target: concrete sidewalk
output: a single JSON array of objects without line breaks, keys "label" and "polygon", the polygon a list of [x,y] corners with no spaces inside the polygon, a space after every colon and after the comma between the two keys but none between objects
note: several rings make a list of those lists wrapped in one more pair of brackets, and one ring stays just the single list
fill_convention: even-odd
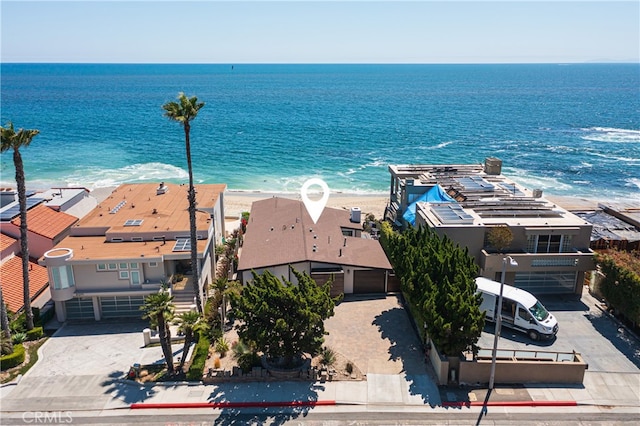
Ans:
[{"label": "concrete sidewalk", "polygon": [[[219,403],[250,404],[305,402],[327,402],[346,409],[387,410],[449,410],[453,407],[476,406],[484,402],[488,390],[477,387],[437,387],[429,370],[418,353],[413,331],[398,334],[396,329],[406,315],[392,299],[387,307],[375,306],[384,300],[371,301],[375,316],[367,320],[371,325],[370,329],[354,329],[342,339],[336,332],[332,344],[341,348],[351,345],[352,357],[367,353],[360,361],[367,369],[367,381],[297,382],[233,382],[211,385],[185,383],[140,384],[123,379],[129,366],[136,362],[145,364],[163,360],[160,347],[142,348],[141,324],[91,324],[94,334],[88,335],[80,326],[65,325],[39,349],[40,361],[17,383],[3,385],[0,394],[0,409],[4,414],[31,411],[97,411],[129,408],[134,404],[184,404],[206,404]],[[562,386],[545,384],[522,386],[500,386],[491,393],[489,402],[511,407],[517,404],[525,404],[551,407],[561,401],[578,407],[565,407],[565,411],[600,410],[612,407],[640,413],[640,369],[633,372],[586,371],[583,385]],[[344,316],[338,310],[333,327],[350,327],[349,316],[355,312],[362,317],[361,304],[342,305]],[[365,343],[354,344],[354,335],[363,334]],[[81,347],[73,339],[82,336]],[[179,355],[180,345],[176,345],[174,354]],[[383,336],[372,341],[377,333]]]}]

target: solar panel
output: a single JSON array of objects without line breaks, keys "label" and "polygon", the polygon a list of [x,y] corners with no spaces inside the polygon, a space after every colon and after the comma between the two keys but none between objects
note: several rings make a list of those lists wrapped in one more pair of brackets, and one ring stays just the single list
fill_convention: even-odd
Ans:
[{"label": "solar panel", "polygon": [[190,238],[178,238],[172,250],[173,252],[190,251],[191,249],[191,245]]},{"label": "solar panel", "polygon": [[125,226],[139,226],[143,223],[143,219],[129,219],[128,221],[127,219],[124,225]]},{"label": "solar panel", "polygon": [[516,184],[499,183],[501,184],[499,185],[510,194],[517,197],[524,197],[527,195],[521,191],[521,190],[517,188]]},{"label": "solar panel", "polygon": [[473,217],[464,211],[460,205],[456,203],[444,203],[440,204],[432,204],[431,209],[433,212],[443,224],[473,224]]},{"label": "solar panel", "polygon": [[[0,214],[0,220],[5,221],[9,221],[16,217],[20,214],[20,208],[17,202],[15,204],[4,210]],[[42,198],[38,198],[30,197],[26,199],[27,210],[43,202],[45,200]]]},{"label": "solar panel", "polygon": [[488,182],[481,177],[477,176],[471,176],[467,177],[460,177],[455,179],[464,189],[465,191],[484,192],[491,192],[495,189],[494,185]]}]

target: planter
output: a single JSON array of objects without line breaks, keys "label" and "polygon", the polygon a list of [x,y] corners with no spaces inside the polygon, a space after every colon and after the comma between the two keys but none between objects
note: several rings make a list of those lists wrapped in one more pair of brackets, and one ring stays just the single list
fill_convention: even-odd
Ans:
[{"label": "planter", "polygon": [[307,356],[302,356],[298,359],[301,361],[299,365],[294,367],[288,368],[284,368],[277,365],[271,362],[264,356],[262,356],[261,359],[262,368],[268,371],[271,376],[275,378],[282,379],[292,379],[299,378],[302,372],[305,372],[309,370],[311,366],[311,358]]}]

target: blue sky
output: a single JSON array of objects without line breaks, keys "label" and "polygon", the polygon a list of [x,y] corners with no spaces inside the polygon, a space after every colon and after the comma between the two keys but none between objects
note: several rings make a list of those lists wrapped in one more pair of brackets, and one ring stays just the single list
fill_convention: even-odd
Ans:
[{"label": "blue sky", "polygon": [[640,61],[640,1],[630,1],[485,1],[303,1],[170,1],[11,1],[1,0],[1,62],[261,63],[507,63]]}]

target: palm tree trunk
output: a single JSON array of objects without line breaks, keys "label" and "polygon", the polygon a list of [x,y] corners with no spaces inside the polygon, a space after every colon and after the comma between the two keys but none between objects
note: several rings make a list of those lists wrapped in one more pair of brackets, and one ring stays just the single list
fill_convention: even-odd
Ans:
[{"label": "palm tree trunk", "polygon": [[193,338],[193,333],[191,329],[187,328],[185,331],[185,338],[183,347],[181,361],[180,359],[179,371],[182,372],[188,354],[189,346],[191,345]]},{"label": "palm tree trunk", "polygon": [[26,325],[28,331],[34,328],[33,313],[31,308],[31,304],[29,276],[29,259],[27,221],[27,213],[26,190],[23,162],[18,149],[14,148],[13,156],[15,168],[15,173],[17,185],[21,224],[20,225],[20,242],[22,258],[23,292],[24,304],[24,308],[26,316]]},{"label": "palm tree trunk", "polygon": [[186,153],[188,166],[189,182],[189,190],[188,194],[189,208],[190,232],[191,250],[191,256],[192,282],[196,295],[196,305],[199,313],[203,313],[200,285],[199,282],[199,274],[197,254],[198,249],[197,244],[196,213],[196,195],[194,186],[190,147],[190,126],[187,120],[184,124],[185,137]]},{"label": "palm tree trunk", "polygon": [[8,318],[6,306],[3,295],[2,291],[2,287],[0,285],[0,329],[6,339],[11,350],[13,353],[13,347],[11,337],[11,333]]},{"label": "palm tree trunk", "polygon": [[173,354],[171,347],[171,333],[167,323],[166,322],[164,316],[164,312],[157,313],[157,320],[159,335],[160,342],[167,366],[167,370],[170,376],[174,374]]}]

